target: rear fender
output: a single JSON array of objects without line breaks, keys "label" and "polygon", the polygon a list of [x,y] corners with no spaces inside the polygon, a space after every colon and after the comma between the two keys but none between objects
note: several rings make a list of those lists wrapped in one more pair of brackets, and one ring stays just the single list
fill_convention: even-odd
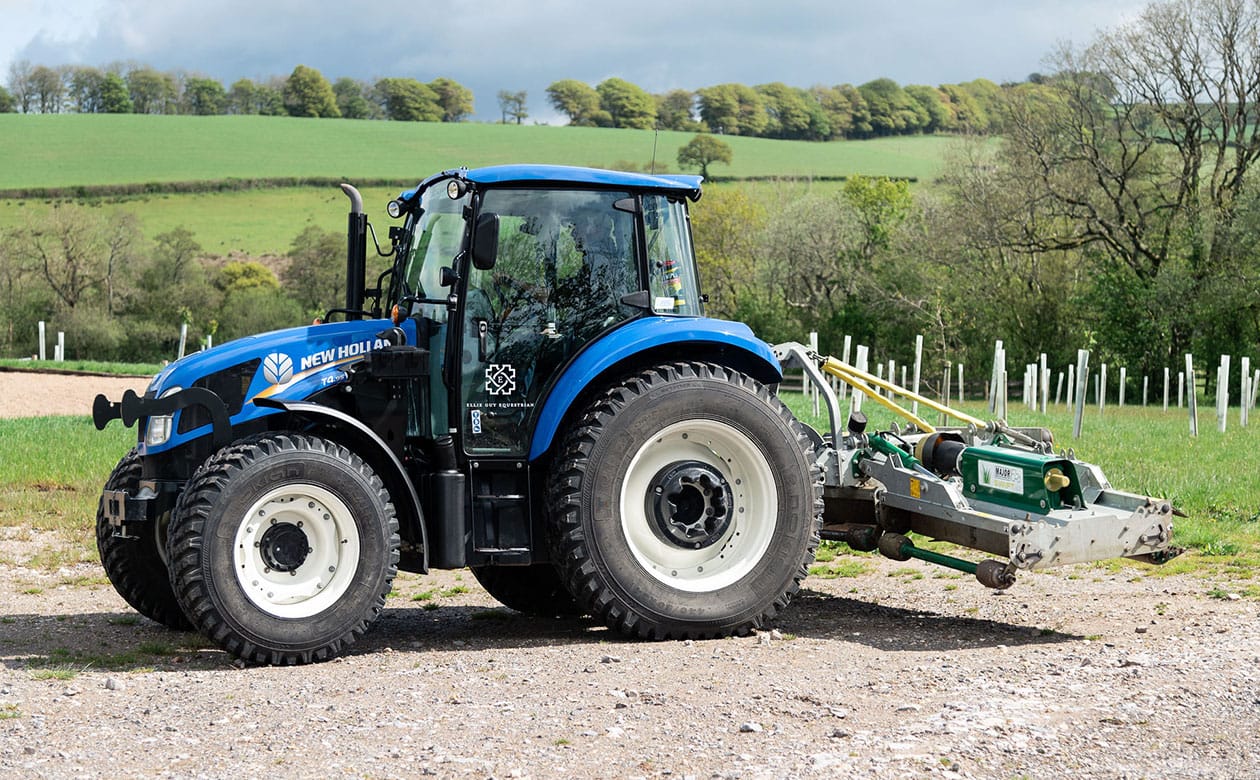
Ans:
[{"label": "rear fender", "polygon": [[782,371],[769,346],[754,335],[750,328],[741,323],[704,318],[664,317],[645,317],[628,323],[591,343],[567,366],[546,397],[536,422],[529,455],[531,461],[538,459],[550,449],[567,416],[575,411],[574,406],[585,393],[601,390],[616,376],[639,367],[681,360],[700,360],[725,365],[745,373],[766,384],[781,382]]}]

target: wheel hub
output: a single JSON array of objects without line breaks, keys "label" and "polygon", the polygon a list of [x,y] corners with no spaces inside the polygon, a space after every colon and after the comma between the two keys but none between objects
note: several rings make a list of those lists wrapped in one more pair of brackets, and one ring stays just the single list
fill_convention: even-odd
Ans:
[{"label": "wheel hub", "polygon": [[688,549],[700,549],[713,545],[723,537],[731,524],[732,491],[723,474],[711,465],[698,461],[685,461],[670,464],[661,469],[651,481],[646,499],[646,509],[654,530],[663,541]]},{"label": "wheel hub", "polygon": [[311,550],[306,534],[296,525],[286,522],[282,522],[270,526],[263,534],[260,540],[260,553],[268,568],[282,572],[296,571],[305,561]]}]

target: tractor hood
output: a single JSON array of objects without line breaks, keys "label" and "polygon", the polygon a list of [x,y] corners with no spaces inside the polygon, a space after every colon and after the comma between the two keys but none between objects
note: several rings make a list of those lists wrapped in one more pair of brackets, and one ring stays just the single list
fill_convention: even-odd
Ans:
[{"label": "tractor hood", "polygon": [[[273,398],[279,400],[302,400],[325,388],[346,381],[345,368],[373,350],[388,345],[376,335],[394,326],[387,318],[313,325],[270,332],[235,340],[206,351],[194,353],[167,366],[151,381],[147,395],[156,399],[187,388],[201,387],[216,393],[226,404],[233,424],[276,412],[250,403],[254,398]],[[209,432],[209,424],[191,428],[175,419],[176,435],[160,449],[174,446]],[[409,343],[414,343],[416,325],[408,319],[403,326]],[[188,411],[176,412],[177,418]]]}]

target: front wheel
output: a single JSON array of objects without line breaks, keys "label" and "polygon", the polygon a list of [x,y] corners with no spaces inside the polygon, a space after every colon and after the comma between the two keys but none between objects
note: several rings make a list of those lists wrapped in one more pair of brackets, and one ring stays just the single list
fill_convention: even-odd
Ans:
[{"label": "front wheel", "polygon": [[[104,499],[102,497],[96,517],[96,539],[101,562],[112,585],[125,601],[143,615],[167,627],[178,630],[187,630],[191,627],[180,606],[172,588],[164,555],[165,517],[154,520],[151,525],[142,526],[134,536],[119,536],[105,515]],[[141,474],[141,462],[138,452],[134,449],[121,459],[107,480],[104,491],[124,490],[135,493]]]},{"label": "front wheel", "polygon": [[231,654],[251,662],[278,664],[306,663],[331,657],[359,638],[382,611],[399,559],[398,522],[383,483],[367,463],[346,448],[325,439],[293,433],[277,433],[246,440],[219,451],[197,470],[178,502],[167,538],[172,584],[186,612],[200,630]]},{"label": "front wheel", "polygon": [[597,400],[566,438],[552,474],[550,491],[552,536],[569,588],[583,607],[624,633],[647,638],[706,637],[739,634],[762,626],[784,608],[805,576],[817,546],[821,509],[821,482],[812,447],[801,426],[769,389],[747,376],[714,364],[691,363],[659,366],[629,378]]}]

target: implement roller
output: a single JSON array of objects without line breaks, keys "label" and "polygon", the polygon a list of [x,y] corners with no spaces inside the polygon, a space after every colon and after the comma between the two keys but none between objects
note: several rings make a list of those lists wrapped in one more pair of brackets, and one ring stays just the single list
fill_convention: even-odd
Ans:
[{"label": "implement roller", "polygon": [[[876,551],[893,560],[917,559],[974,575],[986,587],[1003,590],[1014,584],[1016,572],[1123,557],[1160,565],[1181,552],[1170,546],[1173,516],[1180,514],[1168,500],[1115,490],[1098,466],[1078,460],[1071,449],[1055,452],[1052,434],[1044,428],[1017,428],[1000,421],[985,421],[925,397],[831,357],[821,355],[795,342],[773,348],[784,367],[798,366],[827,405],[831,426],[818,449],[824,480],[825,510],[821,538],[844,542],[858,551]],[[906,428],[867,432],[867,420],[859,409],[844,418],[827,376],[834,377],[906,420]],[[906,535],[912,533],[1001,557],[976,563],[919,547]],[[958,421],[958,426],[935,426],[889,399],[895,394]]]}]

